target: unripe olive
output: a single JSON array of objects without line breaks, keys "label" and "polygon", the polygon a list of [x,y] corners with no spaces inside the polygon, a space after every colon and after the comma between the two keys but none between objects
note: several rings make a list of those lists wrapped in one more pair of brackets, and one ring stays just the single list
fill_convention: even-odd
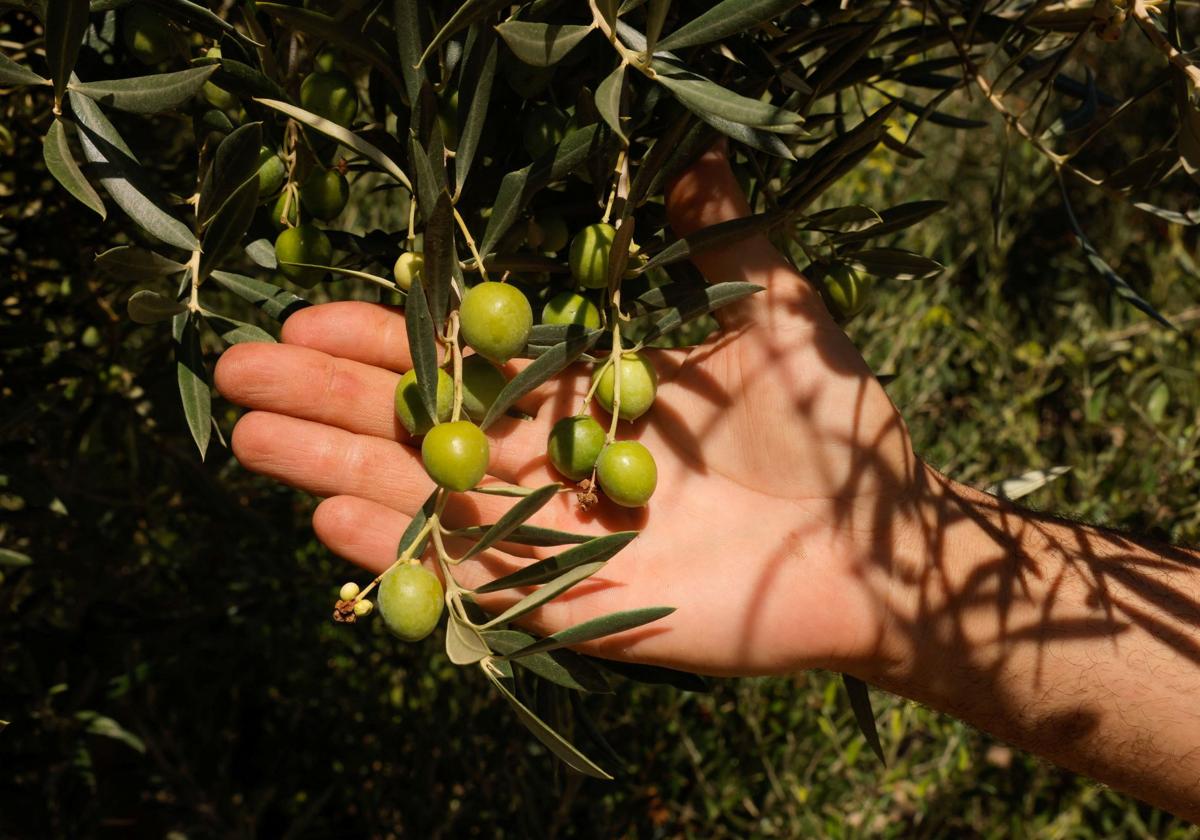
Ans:
[{"label": "unripe olive", "polygon": [[428,636],[437,627],[444,605],[444,594],[440,580],[431,572],[421,566],[405,563],[386,573],[379,584],[377,599],[381,616],[389,630],[404,641],[418,641]]},{"label": "unripe olive", "polygon": [[353,582],[348,582],[343,584],[339,591],[339,599],[343,601],[348,601],[353,599],[358,595],[361,590],[358,584]]},{"label": "unripe olive", "polygon": [[130,53],[141,62],[148,65],[156,65],[167,59],[175,48],[175,35],[164,19],[147,7],[136,5],[129,8],[123,13],[122,24],[122,35],[124,44]]},{"label": "unripe olive", "polygon": [[554,325],[581,325],[589,329],[598,329],[601,324],[601,314],[598,308],[584,296],[570,291],[564,291],[549,299],[542,310],[542,323]]},{"label": "unripe olive", "polygon": [[503,373],[494,365],[481,355],[475,354],[464,359],[462,366],[462,407],[469,417],[477,421],[481,421],[508,382]]},{"label": "unripe olive", "polygon": [[436,424],[426,435],[422,443],[422,459],[427,472],[438,485],[449,490],[463,492],[475,487],[486,474],[490,453],[488,440],[480,428],[467,420]]},{"label": "unripe olive", "polygon": [[[275,229],[282,231],[285,227],[296,226],[299,221],[299,200],[293,196],[289,201],[288,191],[284,190],[278,197],[271,208],[270,222]],[[285,205],[286,207],[286,225],[284,221]]]},{"label": "unripe olive", "polygon": [[[258,194],[260,198],[265,198],[274,194],[282,188],[286,175],[286,169],[283,161],[273,149],[265,145],[260,148],[258,175]],[[282,213],[282,206],[279,212]]]},{"label": "unripe olive", "polygon": [[595,395],[600,404],[611,414],[614,402],[615,378],[615,364],[621,364],[621,399],[619,411],[620,418],[626,420],[635,420],[649,410],[655,398],[657,386],[657,376],[653,366],[639,353],[629,352],[624,354],[618,362],[604,367],[593,375],[593,381],[599,377]]},{"label": "unripe olive", "polygon": [[597,223],[588,226],[576,234],[571,244],[569,263],[571,273],[580,285],[586,288],[602,288],[607,286],[611,251],[616,232],[614,227],[605,223]]},{"label": "unripe olive", "polygon": [[422,280],[423,262],[423,253],[414,251],[400,253],[394,265],[393,273],[396,284],[405,291],[409,291],[414,280]]},{"label": "unripe olive", "polygon": [[315,57],[313,63],[314,69],[320,72],[329,73],[338,70],[339,64],[337,53],[331,49],[322,49]]},{"label": "unripe olive", "polygon": [[361,618],[371,614],[374,608],[374,605],[372,601],[368,599],[361,599],[354,604],[353,611],[356,617]]},{"label": "unripe olive", "polygon": [[357,93],[351,80],[339,71],[310,73],[301,83],[300,102],[304,109],[340,125],[349,127],[358,111],[358,102]]},{"label": "unripe olive", "polygon": [[[434,422],[429,416],[423,403],[415,371],[410,370],[401,377],[397,384],[394,394],[394,411],[399,421],[410,434],[415,436],[424,435],[434,426]],[[436,395],[436,405],[439,423],[450,419],[453,408],[454,384],[452,378],[443,370],[438,369]]]},{"label": "unripe olive", "polygon": [[460,306],[460,321],[462,334],[467,343],[482,355],[498,363],[506,362],[525,348],[533,322],[532,310],[527,298],[514,286],[492,281],[487,281],[469,288]]},{"label": "unripe olive", "polygon": [[321,266],[329,265],[332,257],[332,246],[325,233],[311,224],[306,223],[295,227],[286,229],[280,233],[275,242],[275,251],[279,271],[287,278],[300,285],[310,288],[320,281],[325,275],[325,269],[295,265],[291,265],[287,263],[302,263]]},{"label": "unripe olive", "polygon": [[600,453],[605,446],[606,432],[596,420],[589,416],[582,415],[563,418],[556,422],[548,436],[547,453],[552,465],[567,478],[578,481],[590,475]]},{"label": "unripe olive", "polygon": [[657,481],[657,468],[652,455],[644,445],[635,441],[617,441],[605,447],[601,452],[596,463],[597,480],[605,494],[618,505],[634,508],[644,506],[653,494]]},{"label": "unripe olive", "polygon": [[824,279],[827,298],[834,315],[840,320],[847,320],[861,312],[865,306],[870,285],[869,280],[862,277],[851,267],[843,263],[835,263],[829,267]]},{"label": "unripe olive", "polygon": [[311,216],[324,221],[331,220],[341,213],[347,202],[349,195],[349,186],[345,176],[335,169],[313,169],[300,187],[300,197],[303,207]]},{"label": "unripe olive", "polygon": [[444,99],[440,102],[438,112],[438,125],[441,132],[444,146],[448,149],[453,150],[457,148],[459,138],[458,117],[458,110],[459,96],[458,91],[454,90]]},{"label": "unripe olive", "polygon": [[525,148],[532,158],[540,158],[558,145],[564,137],[568,120],[564,113],[551,104],[541,104],[533,108],[524,116],[522,137]]},{"label": "unripe olive", "polygon": [[[229,111],[239,106],[239,101],[237,96],[212,82],[207,80],[202,88],[202,93],[206,101],[213,106],[224,111]],[[222,54],[219,47],[212,47],[206,53],[206,58],[220,58]]]},{"label": "unripe olive", "polygon": [[567,246],[569,239],[569,232],[566,223],[560,215],[549,211],[543,211],[536,214],[530,223],[529,244],[537,250],[546,253],[557,253]]}]

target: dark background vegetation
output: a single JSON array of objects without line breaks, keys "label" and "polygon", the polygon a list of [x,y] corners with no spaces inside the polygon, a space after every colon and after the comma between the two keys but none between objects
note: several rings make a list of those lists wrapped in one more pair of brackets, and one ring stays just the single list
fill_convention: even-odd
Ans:
[{"label": "dark background vegetation", "polygon": [[[308,521],[312,500],[244,472],[221,445],[198,461],[179,406],[168,330],[133,325],[123,313],[132,286],[96,274],[91,259],[122,235],[68,197],[43,169],[39,139],[49,103],[42,97],[0,99],[0,572],[0,773],[0,837],[490,837],[494,836],[699,837],[1198,837],[1198,829],[1007,748],[954,720],[879,694],[875,699],[888,766],[880,767],[857,731],[835,675],[814,672],[787,679],[722,681],[707,696],[634,686],[584,701],[628,766],[613,784],[566,775],[518,725],[477,673],[448,664],[439,634],[419,646],[397,644],[376,621],[353,628],[330,623],[331,600],[349,570],[314,541]],[[1014,143],[1002,225],[994,230],[992,200],[1004,133],[927,128],[924,163],[879,152],[823,199],[824,206],[944,197],[952,206],[903,238],[905,246],[940,260],[948,269],[934,280],[880,283],[869,311],[849,328],[876,370],[900,374],[889,389],[911,424],[918,452],[953,476],[979,486],[1032,469],[1069,465],[1073,471],[1028,502],[1082,519],[1195,544],[1200,536],[1197,454],[1200,444],[1197,235],[1081,189],[1071,191],[1077,210],[1106,259],[1181,330],[1162,329],[1116,298],[1086,264],[1069,227],[1056,184],[1037,155]],[[1137,147],[1139,121],[1119,123],[1106,145]],[[177,141],[178,128],[140,141],[147,149]],[[219,424],[227,435],[237,413],[219,402]],[[1183,208],[1195,203],[1185,186],[1166,199]],[[333,296],[371,295],[341,283]]]}]

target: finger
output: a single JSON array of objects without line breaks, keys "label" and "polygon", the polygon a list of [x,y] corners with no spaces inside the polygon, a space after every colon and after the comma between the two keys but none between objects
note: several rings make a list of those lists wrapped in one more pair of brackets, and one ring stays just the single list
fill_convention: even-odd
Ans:
[{"label": "finger", "polygon": [[[706,249],[694,255],[692,261],[708,279],[745,281],[765,286],[766,290],[718,312],[723,326],[735,329],[757,321],[773,329],[785,326],[790,322],[832,323],[832,319],[816,291],[773,246],[764,234],[760,233],[731,243]],[[750,215],[751,210],[733,173],[723,146],[716,146],[703,155],[668,186],[666,197],[667,214],[672,229],[681,237],[706,227]]]},{"label": "finger", "polygon": [[[401,373],[411,369],[412,363],[407,341],[406,325],[402,309],[357,301],[340,301],[306,308],[295,313],[284,324],[282,336],[285,343],[314,349],[329,355]],[[570,368],[525,396],[516,405],[519,410],[532,415],[548,400],[572,402],[581,399],[588,389],[589,373],[583,365]],[[529,364],[529,360],[518,359],[501,366],[508,379]]]}]

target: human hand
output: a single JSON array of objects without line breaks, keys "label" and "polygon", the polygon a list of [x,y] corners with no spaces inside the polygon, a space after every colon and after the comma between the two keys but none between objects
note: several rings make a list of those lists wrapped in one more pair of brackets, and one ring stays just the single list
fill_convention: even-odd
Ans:
[{"label": "human hand", "polygon": [[[903,536],[906,505],[922,468],[911,450],[904,423],[855,348],[828,314],[819,296],[762,235],[700,253],[694,261],[710,280],[758,282],[767,290],[721,311],[722,331],[691,351],[650,351],[661,382],[653,410],[632,425],[622,423],[618,437],[642,440],[656,456],[659,490],[645,510],[618,509],[606,501],[585,514],[570,493],[559,494],[530,523],[591,534],[639,528],[641,535],[590,579],[530,615],[526,624],[544,634],[611,611],[654,605],[673,605],[677,611],[656,623],[584,645],[587,653],[713,674],[781,673],[811,666],[851,670],[898,655],[887,646],[891,546]],[[377,573],[393,563],[401,533],[433,488],[414,445],[392,415],[392,392],[400,374],[411,366],[402,311],[366,303],[341,301],[301,310],[284,323],[282,344],[241,344],[227,350],[216,368],[216,385],[224,397],[252,409],[233,430],[233,451],[244,466],[324,498],[313,516],[316,535],[332,551]],[[491,477],[532,486],[562,479],[545,460],[546,436],[554,421],[574,411],[587,389],[589,372],[578,364],[519,404],[534,420],[504,418],[490,426]],[[668,189],[667,208],[673,229],[681,235],[749,212],[723,151],[714,148]],[[507,545],[455,568],[460,584],[473,587],[555,551]],[[456,525],[495,521],[512,501],[476,494],[456,494],[446,517]],[[485,609],[502,609],[512,593],[479,596]]]}]

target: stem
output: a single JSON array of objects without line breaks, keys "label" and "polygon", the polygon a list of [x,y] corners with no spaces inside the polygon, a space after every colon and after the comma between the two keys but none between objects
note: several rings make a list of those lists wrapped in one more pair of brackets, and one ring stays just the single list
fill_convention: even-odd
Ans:
[{"label": "stem", "polygon": [[[622,351],[621,346],[620,317],[618,312],[613,319],[613,348],[609,359],[614,363],[614,387],[611,422],[605,442],[610,443],[615,442],[617,426],[620,418],[621,386],[621,373],[622,367],[620,363]],[[614,293],[614,308],[616,304],[616,297]]]},{"label": "stem", "polygon": [[359,593],[352,601],[356,603],[366,597],[390,571],[400,565],[413,562],[413,555],[415,547],[426,537],[432,533],[436,534],[437,514],[435,513],[417,534],[407,547],[403,549],[394,562],[386,569],[378,575],[365,587]]},{"label": "stem", "polygon": [[593,26],[601,31],[614,48],[625,63],[635,68],[651,79],[657,78],[657,74],[651,66],[649,58],[626,47],[618,38],[614,27],[610,27],[597,5],[596,0],[589,0],[589,7],[593,17]]},{"label": "stem", "polygon": [[450,313],[449,325],[445,341],[451,354],[454,385],[454,392],[451,422],[458,421],[460,417],[463,393],[462,370],[462,354],[461,347],[458,341],[459,327],[459,313],[457,308]]},{"label": "stem", "polygon": [[1157,28],[1151,18],[1150,10],[1154,7],[1145,0],[1134,0],[1129,10],[1135,21],[1154,46],[1166,57],[1168,61],[1186,74],[1194,87],[1200,88],[1200,69],[1190,63],[1186,57],[1167,40]]},{"label": "stem", "polygon": [[485,282],[489,279],[487,273],[486,267],[466,224],[456,207],[452,207],[453,214],[459,228],[462,233],[478,267],[482,278]]},{"label": "stem", "polygon": [[415,195],[410,194],[409,203],[408,235],[407,236],[408,247],[409,251],[415,251],[415,241],[416,237],[415,230],[415,225],[417,205],[417,201]]}]

